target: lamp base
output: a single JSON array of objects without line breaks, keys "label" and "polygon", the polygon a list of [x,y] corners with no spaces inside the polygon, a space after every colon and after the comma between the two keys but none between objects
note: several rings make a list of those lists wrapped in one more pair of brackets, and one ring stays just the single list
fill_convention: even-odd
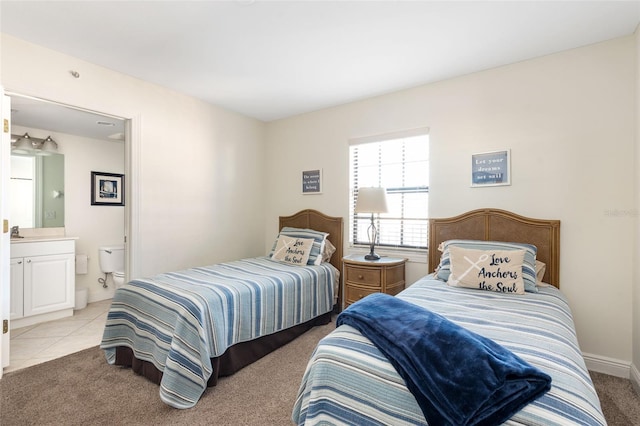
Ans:
[{"label": "lamp base", "polygon": [[372,212],[371,217],[371,223],[368,229],[368,235],[370,244],[370,253],[364,256],[365,260],[375,261],[380,259],[380,255],[379,255],[374,252],[376,239],[377,239],[377,230],[374,223],[374,217]]},{"label": "lamp base", "polygon": [[382,257],[381,256],[375,253],[371,253],[364,256],[365,260],[378,260]]}]

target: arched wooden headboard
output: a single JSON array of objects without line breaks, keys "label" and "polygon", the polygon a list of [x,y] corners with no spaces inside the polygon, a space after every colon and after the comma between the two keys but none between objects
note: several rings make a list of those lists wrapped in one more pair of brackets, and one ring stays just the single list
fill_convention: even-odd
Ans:
[{"label": "arched wooden headboard", "polygon": [[[290,216],[279,216],[279,230],[286,226],[300,228],[307,228],[322,232],[330,233],[327,239],[337,248],[329,262],[342,274],[343,240],[343,217],[334,217],[326,215],[316,210],[310,209],[304,209]],[[342,302],[341,285],[338,290],[337,307],[342,306]]]},{"label": "arched wooden headboard", "polygon": [[537,260],[546,263],[546,271],[543,281],[553,285],[559,288],[560,236],[560,221],[529,218],[504,210],[487,208],[470,211],[456,217],[429,219],[429,273],[433,272],[439,263],[441,254],[438,247],[442,242],[453,239],[461,239],[514,242],[532,244],[537,247]]}]

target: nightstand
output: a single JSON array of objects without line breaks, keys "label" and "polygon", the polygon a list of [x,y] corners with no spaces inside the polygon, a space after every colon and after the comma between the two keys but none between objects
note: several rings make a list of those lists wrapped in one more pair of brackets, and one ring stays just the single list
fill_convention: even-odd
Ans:
[{"label": "nightstand", "polygon": [[343,267],[344,287],[343,292],[344,304],[344,308],[370,294],[380,292],[392,295],[397,294],[405,288],[405,266],[407,259],[401,258],[383,257],[378,260],[373,261],[365,260],[363,255],[350,255],[343,258]]}]

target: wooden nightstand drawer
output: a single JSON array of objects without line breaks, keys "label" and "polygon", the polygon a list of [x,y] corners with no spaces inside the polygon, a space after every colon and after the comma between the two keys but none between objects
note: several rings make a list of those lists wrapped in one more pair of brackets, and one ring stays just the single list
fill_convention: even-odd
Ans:
[{"label": "wooden nightstand drawer", "polygon": [[365,288],[347,285],[345,289],[346,291],[346,299],[347,303],[352,303],[357,301],[370,294],[379,292],[379,290],[369,288]]},{"label": "wooden nightstand drawer", "polygon": [[401,284],[404,288],[405,274],[405,265],[397,265],[399,266],[391,267],[386,269],[386,282],[389,287]]},{"label": "wooden nightstand drawer", "polygon": [[379,268],[374,269],[354,267],[355,266],[347,266],[346,268],[345,281],[352,283],[362,285],[369,287],[380,287],[382,280],[382,272]]}]

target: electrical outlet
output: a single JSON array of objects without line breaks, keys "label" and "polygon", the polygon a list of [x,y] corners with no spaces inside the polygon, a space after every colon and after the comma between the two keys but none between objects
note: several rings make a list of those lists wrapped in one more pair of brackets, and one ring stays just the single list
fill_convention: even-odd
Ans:
[{"label": "electrical outlet", "polygon": [[56,211],[45,211],[45,219],[48,220],[52,220],[56,218]]}]

